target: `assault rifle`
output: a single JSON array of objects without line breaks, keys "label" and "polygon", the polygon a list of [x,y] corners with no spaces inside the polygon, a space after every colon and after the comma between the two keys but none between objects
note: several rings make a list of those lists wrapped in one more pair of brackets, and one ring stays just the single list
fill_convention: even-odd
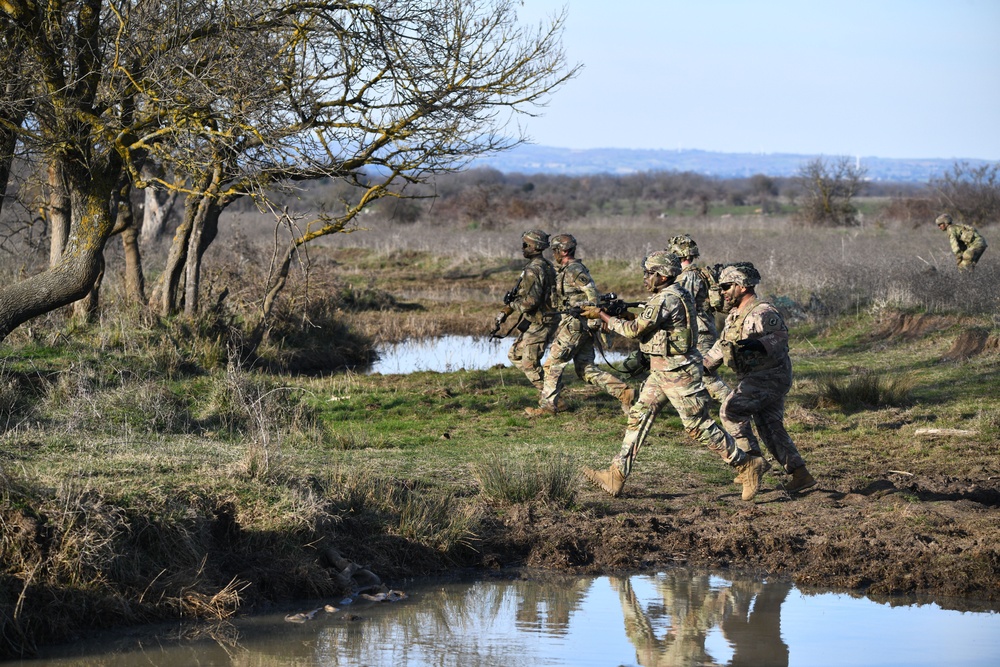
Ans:
[{"label": "assault rifle", "polygon": [[[614,317],[622,317],[632,308],[641,306],[644,302],[639,301],[633,302],[627,302],[619,298],[615,292],[608,293],[599,295],[596,305],[603,311]],[[567,314],[579,316],[581,312],[581,306],[576,306],[565,310],[555,311],[558,314]]]}]

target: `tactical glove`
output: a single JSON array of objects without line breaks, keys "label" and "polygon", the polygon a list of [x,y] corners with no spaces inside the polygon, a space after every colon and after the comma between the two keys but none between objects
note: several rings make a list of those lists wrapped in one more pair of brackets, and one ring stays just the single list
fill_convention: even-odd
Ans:
[{"label": "tactical glove", "polygon": [[587,319],[600,319],[602,310],[598,307],[593,305],[586,305],[581,307],[580,312],[580,316]]},{"label": "tactical glove", "polygon": [[766,355],[767,351],[762,342],[758,339],[743,339],[736,342],[736,344],[741,354],[746,355],[756,353]]}]

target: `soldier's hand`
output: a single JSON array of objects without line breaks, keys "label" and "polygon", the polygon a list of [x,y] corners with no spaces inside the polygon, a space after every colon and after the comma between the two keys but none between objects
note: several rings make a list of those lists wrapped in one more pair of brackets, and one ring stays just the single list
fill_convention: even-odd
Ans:
[{"label": "soldier's hand", "polygon": [[736,341],[736,344],[741,354],[759,353],[766,355],[767,352],[765,347],[759,339],[744,339]]},{"label": "soldier's hand", "polygon": [[588,319],[600,319],[602,310],[598,307],[593,305],[585,305],[580,308],[580,313],[581,317]]},{"label": "soldier's hand", "polygon": [[502,309],[501,308],[501,313],[503,317],[509,316],[513,311],[513,307],[509,305],[504,305]]},{"label": "soldier's hand", "polygon": [[502,311],[497,314],[494,320],[495,325],[499,326],[501,324],[505,321],[509,314],[509,313]]}]

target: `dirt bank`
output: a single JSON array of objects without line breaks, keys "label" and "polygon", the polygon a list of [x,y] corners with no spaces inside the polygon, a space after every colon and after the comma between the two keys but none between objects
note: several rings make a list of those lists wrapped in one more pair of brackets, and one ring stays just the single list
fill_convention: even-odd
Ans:
[{"label": "dirt bank", "polygon": [[516,555],[527,566],[558,569],[577,569],[587,572],[659,568],[679,564],[729,568],[791,577],[800,586],[848,588],[875,594],[918,593],[1000,600],[1000,511],[1000,479],[912,475],[901,471],[865,478],[827,470],[820,474],[817,487],[793,499],[779,489],[779,477],[768,473],[765,488],[754,503],[741,503],[735,487],[694,487],[681,477],[668,481],[633,475],[621,498],[611,498],[596,490],[583,492],[580,511],[569,513],[524,508],[510,515],[488,543],[483,559],[485,566],[509,565]]}]

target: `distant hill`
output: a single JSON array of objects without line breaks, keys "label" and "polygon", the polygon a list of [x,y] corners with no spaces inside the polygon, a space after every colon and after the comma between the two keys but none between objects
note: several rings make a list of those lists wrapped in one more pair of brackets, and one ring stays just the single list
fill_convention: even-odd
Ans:
[{"label": "distant hill", "polygon": [[[648,171],[687,171],[723,178],[742,178],[760,174],[776,177],[795,176],[803,164],[818,157],[833,159],[840,157],[794,154],[727,153],[693,150],[587,149],[569,149],[523,144],[508,152],[475,161],[472,166],[493,168],[506,173],[537,173],[579,175],[603,173],[624,174]],[[987,164],[984,160],[955,158],[897,159],[861,156],[850,156],[867,169],[868,178],[882,181],[923,183],[944,173],[959,160],[973,165]]]}]

